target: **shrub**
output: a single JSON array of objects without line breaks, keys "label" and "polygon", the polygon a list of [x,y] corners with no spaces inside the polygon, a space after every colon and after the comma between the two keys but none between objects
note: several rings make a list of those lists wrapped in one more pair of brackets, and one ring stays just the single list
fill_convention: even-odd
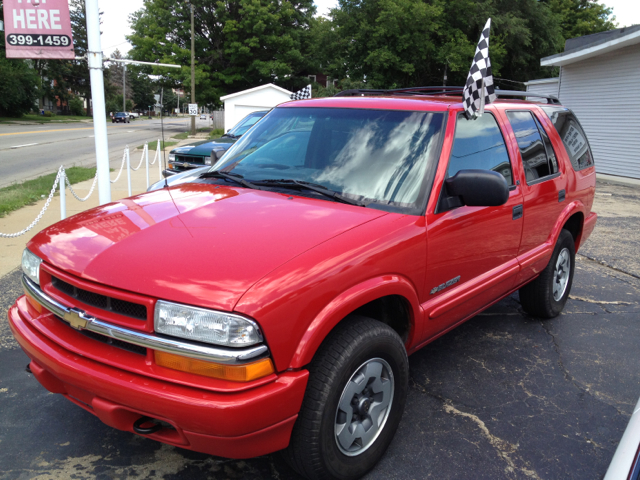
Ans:
[{"label": "shrub", "polygon": [[55,113],[49,110],[48,110],[44,112],[44,116],[47,117],[55,117],[56,115]]},{"label": "shrub", "polygon": [[68,105],[69,105],[69,109],[72,115],[81,116],[85,115],[84,114],[84,108],[83,101],[78,97],[74,97],[69,100]]}]

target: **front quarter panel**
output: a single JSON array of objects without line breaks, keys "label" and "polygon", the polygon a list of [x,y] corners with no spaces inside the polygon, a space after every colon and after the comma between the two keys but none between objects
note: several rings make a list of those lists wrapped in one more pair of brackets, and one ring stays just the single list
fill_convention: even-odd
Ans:
[{"label": "front quarter panel", "polygon": [[411,311],[412,322],[407,344],[408,350],[416,341],[423,323],[417,296],[423,286],[426,262],[426,232],[424,217],[394,214],[388,214],[337,236],[296,257],[267,275],[253,286],[239,301],[234,310],[255,318],[261,326],[278,371],[301,368],[309,362],[326,336],[337,323],[354,310],[372,300],[388,295],[401,295],[406,299]]}]

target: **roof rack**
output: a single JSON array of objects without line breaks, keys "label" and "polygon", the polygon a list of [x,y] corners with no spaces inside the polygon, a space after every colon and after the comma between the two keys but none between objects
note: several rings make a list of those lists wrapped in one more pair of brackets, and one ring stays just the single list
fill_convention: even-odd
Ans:
[{"label": "roof rack", "polygon": [[[456,86],[425,86],[423,87],[415,87],[395,89],[355,89],[345,90],[337,93],[334,97],[357,96],[380,95],[410,94],[435,96],[436,95],[453,95],[457,96],[462,94],[464,87]],[[537,93],[524,91],[506,90],[496,89],[495,92],[498,97],[528,97],[545,98],[548,104],[561,104],[557,97],[550,95],[545,95]]]}]

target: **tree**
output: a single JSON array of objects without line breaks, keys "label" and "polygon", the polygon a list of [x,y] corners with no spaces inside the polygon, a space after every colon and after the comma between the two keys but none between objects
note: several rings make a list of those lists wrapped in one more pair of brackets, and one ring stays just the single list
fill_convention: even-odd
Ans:
[{"label": "tree", "polygon": [[329,20],[319,19],[311,23],[312,59],[322,72],[336,78],[365,82],[369,88],[387,88],[443,84],[446,71],[448,85],[464,85],[475,48],[487,18],[492,18],[490,48],[493,71],[497,84],[505,88],[513,88],[513,83],[505,83],[500,78],[521,81],[548,76],[550,72],[540,66],[540,58],[562,52],[565,39],[615,28],[610,9],[590,0],[340,0],[339,7],[331,11]]},{"label": "tree", "polygon": [[[219,104],[219,97],[227,93],[271,82],[286,86],[293,86],[301,74],[310,65],[305,53],[306,39],[315,9],[312,0],[233,0],[225,1],[193,0],[195,20],[196,96],[198,103],[212,106]],[[134,33],[128,38],[133,47],[129,54],[135,60],[180,64],[184,67],[178,71],[154,67],[154,73],[162,75],[171,87],[190,86],[190,3],[167,0],[146,0],[144,8],[131,16],[131,26]]]},{"label": "tree", "polygon": [[549,9],[558,17],[564,39],[568,39],[609,30],[616,28],[615,20],[615,16],[612,17],[612,9],[593,0],[548,0]]},{"label": "tree", "polygon": [[[41,85],[36,71],[32,68],[31,64],[28,60],[6,59],[5,38],[4,33],[0,37],[0,116],[4,116],[19,117],[35,108]],[[2,5],[0,2],[0,18],[4,18]]]},{"label": "tree", "polygon": [[2,45],[0,60],[0,99],[0,116],[4,116],[19,117],[37,107],[37,102],[40,84],[40,80],[35,70],[29,66],[28,61],[24,60],[6,59],[4,51],[4,45]]}]

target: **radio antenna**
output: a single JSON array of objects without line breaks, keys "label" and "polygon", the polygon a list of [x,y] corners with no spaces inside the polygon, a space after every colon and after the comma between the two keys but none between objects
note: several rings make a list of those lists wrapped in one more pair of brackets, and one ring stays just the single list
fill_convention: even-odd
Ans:
[{"label": "radio antenna", "polygon": [[[160,100],[161,108],[160,117],[161,115],[161,137],[162,135],[161,149],[162,161],[166,171],[167,167],[165,156],[165,143],[163,123],[163,112],[164,108],[163,97],[163,93],[164,87],[162,87]],[[165,178],[165,188],[168,188],[168,183],[166,175]]]}]

